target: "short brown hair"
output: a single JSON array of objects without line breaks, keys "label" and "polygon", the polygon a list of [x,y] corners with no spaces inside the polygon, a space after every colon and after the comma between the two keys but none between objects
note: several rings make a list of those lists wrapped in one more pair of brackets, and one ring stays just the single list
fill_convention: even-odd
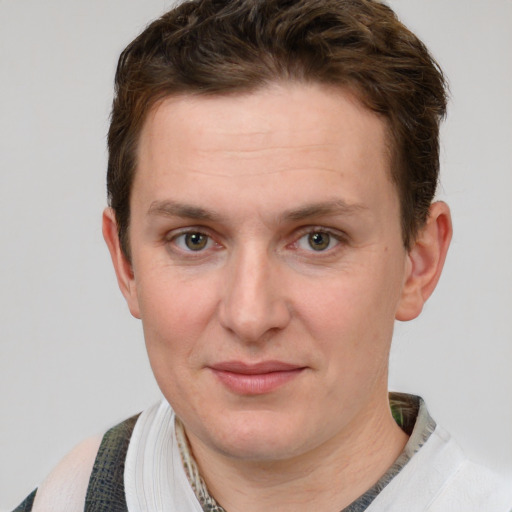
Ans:
[{"label": "short brown hair", "polygon": [[146,116],[155,103],[168,96],[183,94],[209,95],[251,92],[277,81],[311,82],[351,88],[365,106],[385,118],[389,127],[391,154],[391,176],[397,187],[400,200],[403,243],[408,248],[426,219],[437,185],[439,169],[439,123],[446,111],[446,84],[441,70],[423,43],[402,24],[388,6],[373,0],[193,0],[182,3],[149,25],[120,55],[115,80],[115,94],[108,137],[109,156],[107,180],[109,203],[115,212],[121,245],[126,256],[130,257],[128,230],[130,218],[130,194],[137,164],[137,143]]}]

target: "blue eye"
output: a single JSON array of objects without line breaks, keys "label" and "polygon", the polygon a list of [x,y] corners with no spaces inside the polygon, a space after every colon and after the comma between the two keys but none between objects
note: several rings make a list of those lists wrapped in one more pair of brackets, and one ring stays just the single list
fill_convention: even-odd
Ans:
[{"label": "blue eye", "polygon": [[339,243],[339,240],[334,237],[329,233],[324,231],[313,231],[303,236],[298,240],[297,244],[300,249],[309,251],[311,250],[319,252],[324,251],[330,249]]},{"label": "blue eye", "polygon": [[213,243],[210,237],[204,233],[198,232],[188,232],[182,234],[175,237],[173,241],[180,249],[187,251],[192,251],[196,252],[201,251],[210,247]]}]

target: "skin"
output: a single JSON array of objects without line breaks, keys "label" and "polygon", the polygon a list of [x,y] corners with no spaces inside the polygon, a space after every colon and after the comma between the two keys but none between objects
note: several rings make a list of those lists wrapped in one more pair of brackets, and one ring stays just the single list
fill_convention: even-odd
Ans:
[{"label": "skin", "polygon": [[[349,92],[317,85],[278,84],[250,94],[207,97],[178,96],[161,101],[149,114],[140,137],[136,175],[131,198],[130,244],[132,259],[130,263],[120,249],[114,213],[107,208],[102,225],[121,289],[134,316],[142,319],[149,357],[157,382],[185,427],[191,446],[209,490],[228,511],[291,510],[340,510],[369,488],[396,459],[408,439],[391,418],[387,395],[388,359],[394,321],[416,318],[438,281],[451,235],[449,209],[443,202],[432,205],[429,220],[409,252],[404,248],[400,226],[399,200],[390,176],[385,121],[364,108]],[[226,385],[226,374],[217,366],[234,361],[245,366],[278,361],[292,366],[279,385],[268,387],[268,377],[242,379],[243,388]]]}]

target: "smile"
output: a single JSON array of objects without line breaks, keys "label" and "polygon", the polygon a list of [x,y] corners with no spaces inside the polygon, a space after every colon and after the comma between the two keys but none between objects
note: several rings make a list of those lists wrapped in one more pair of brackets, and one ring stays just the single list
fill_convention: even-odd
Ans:
[{"label": "smile", "polygon": [[241,395],[260,395],[269,393],[279,388],[299,376],[306,368],[277,361],[268,361],[256,364],[248,364],[237,361],[230,361],[217,364],[209,367],[222,384],[232,392]]}]

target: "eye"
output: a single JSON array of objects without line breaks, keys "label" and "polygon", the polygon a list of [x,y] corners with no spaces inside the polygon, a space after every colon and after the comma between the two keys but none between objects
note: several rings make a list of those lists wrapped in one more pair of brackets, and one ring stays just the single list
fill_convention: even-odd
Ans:
[{"label": "eye", "polygon": [[303,236],[297,241],[297,245],[300,249],[308,251],[312,250],[319,252],[325,251],[331,249],[337,245],[340,241],[336,237],[329,233],[325,231],[318,230],[309,233]]},{"label": "eye", "polygon": [[186,232],[188,233],[183,233],[177,236],[173,239],[174,244],[184,251],[192,251],[197,252],[209,248],[213,245],[212,239],[207,235],[203,233],[199,232]]}]

